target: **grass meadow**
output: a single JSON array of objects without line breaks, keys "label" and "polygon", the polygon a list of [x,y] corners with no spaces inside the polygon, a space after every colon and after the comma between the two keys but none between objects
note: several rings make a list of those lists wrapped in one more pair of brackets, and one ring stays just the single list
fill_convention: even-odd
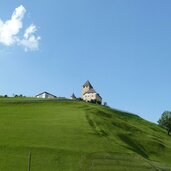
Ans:
[{"label": "grass meadow", "polygon": [[155,124],[147,121],[139,117],[139,116],[97,105],[74,101],[61,99],[62,100],[40,100],[29,98],[0,98],[0,170],[5,171],[23,171],[28,170],[28,161],[30,151],[31,153],[31,171],[116,171],[142,171],[155,170],[159,171],[170,170],[171,166],[171,137],[168,136],[166,131]]}]

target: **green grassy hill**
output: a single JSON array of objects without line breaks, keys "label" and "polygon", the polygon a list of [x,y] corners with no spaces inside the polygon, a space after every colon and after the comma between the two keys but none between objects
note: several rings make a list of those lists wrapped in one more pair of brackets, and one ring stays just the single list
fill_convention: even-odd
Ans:
[{"label": "green grassy hill", "polygon": [[6,98],[8,99],[0,99],[0,170],[5,171],[25,171],[28,167],[28,155],[30,151],[32,155],[31,171],[115,171],[137,171],[160,170],[170,170],[171,166],[171,137],[167,136],[167,132],[154,124],[144,120],[138,116],[99,106],[81,102],[62,100],[43,100]]}]

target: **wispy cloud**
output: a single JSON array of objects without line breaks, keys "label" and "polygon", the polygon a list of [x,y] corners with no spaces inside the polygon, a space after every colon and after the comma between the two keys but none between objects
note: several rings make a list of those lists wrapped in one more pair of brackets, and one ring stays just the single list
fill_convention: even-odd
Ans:
[{"label": "wispy cloud", "polygon": [[22,40],[19,40],[19,44],[23,45],[25,47],[25,51],[30,50],[28,49],[33,50],[34,50],[38,49],[39,45],[39,40],[41,39],[38,35],[37,38],[34,34],[37,30],[35,25],[31,24],[33,25],[31,25],[26,29]]},{"label": "wispy cloud", "polygon": [[14,45],[14,44],[23,46],[25,50],[25,51],[32,50],[37,50],[39,46],[40,36],[36,36],[35,33],[37,30],[36,26],[33,24],[32,24],[27,28],[26,29],[23,36],[19,36],[19,34],[21,31],[23,27],[23,20],[25,12],[26,14],[26,9],[21,5],[15,9],[12,15],[10,20],[4,21],[3,22],[0,18],[0,43],[5,45],[8,46]]}]

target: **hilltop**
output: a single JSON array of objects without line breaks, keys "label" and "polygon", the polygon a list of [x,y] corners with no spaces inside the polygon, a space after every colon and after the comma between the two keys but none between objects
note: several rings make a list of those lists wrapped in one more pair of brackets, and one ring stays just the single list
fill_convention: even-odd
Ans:
[{"label": "hilltop", "polygon": [[154,123],[151,123],[143,119],[136,115],[112,109],[98,105],[75,101],[67,100],[47,100],[27,98],[2,98],[0,101],[0,170],[7,171],[20,171],[27,170],[29,151],[32,155],[31,171],[51,171],[55,170],[68,171],[88,171],[99,171],[127,170],[125,171],[140,170],[144,171],[149,170],[169,170],[171,167],[171,137],[167,136],[167,132]]}]

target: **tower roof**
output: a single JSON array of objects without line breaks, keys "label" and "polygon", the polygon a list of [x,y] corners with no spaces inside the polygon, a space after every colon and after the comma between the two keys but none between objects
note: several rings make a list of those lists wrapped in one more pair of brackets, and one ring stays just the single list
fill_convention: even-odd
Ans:
[{"label": "tower roof", "polygon": [[92,89],[93,87],[89,81],[88,79],[85,84],[84,83],[83,87],[88,86]]},{"label": "tower roof", "polygon": [[70,96],[73,98],[76,98],[75,94],[74,93]]}]

